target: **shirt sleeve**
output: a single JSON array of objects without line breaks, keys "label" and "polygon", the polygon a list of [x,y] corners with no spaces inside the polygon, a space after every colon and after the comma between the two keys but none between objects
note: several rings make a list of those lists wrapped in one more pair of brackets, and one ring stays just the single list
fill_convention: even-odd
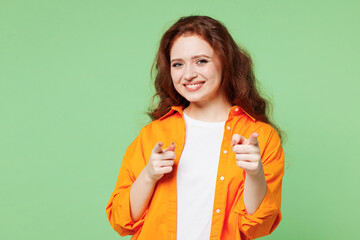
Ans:
[{"label": "shirt sleeve", "polygon": [[131,217],[130,208],[130,190],[132,185],[136,179],[139,174],[146,165],[146,163],[141,142],[141,131],[139,136],[134,140],[125,152],[116,184],[115,189],[111,195],[110,199],[106,207],[106,213],[109,221],[114,230],[118,232],[122,236],[131,235],[135,234],[139,230],[140,230],[144,222],[144,219],[147,213],[147,209],[138,221],[134,222]]},{"label": "shirt sleeve", "polygon": [[280,139],[276,131],[272,129],[269,137],[264,147],[262,154],[262,159],[265,177],[267,184],[267,190],[264,199],[254,214],[251,215],[247,213],[243,199],[243,185],[241,191],[241,195],[238,203],[234,209],[235,212],[239,214],[239,228],[241,232],[251,239],[258,238],[270,234],[278,225],[281,219],[281,213],[280,209],[281,201],[281,192],[282,178],[284,174],[284,153],[282,148]]}]

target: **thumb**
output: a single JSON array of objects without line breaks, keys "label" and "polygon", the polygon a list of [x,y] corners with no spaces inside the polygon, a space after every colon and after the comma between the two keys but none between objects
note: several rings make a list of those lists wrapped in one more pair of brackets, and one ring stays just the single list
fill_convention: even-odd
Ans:
[{"label": "thumb", "polygon": [[160,142],[158,142],[155,146],[152,151],[154,152],[152,153],[162,153],[163,152],[162,149],[163,144],[160,140]]},{"label": "thumb", "polygon": [[243,143],[245,141],[247,141],[245,140],[247,139],[242,136],[238,134],[234,134],[232,138],[231,143],[230,145],[232,146]]},{"label": "thumb", "polygon": [[172,143],[167,149],[163,150],[163,152],[172,151],[176,150],[175,149],[175,144],[173,141]]},{"label": "thumb", "polygon": [[251,134],[249,138],[248,143],[251,145],[256,145],[254,146],[258,145],[258,142],[257,137],[260,135],[256,132],[255,132]]}]

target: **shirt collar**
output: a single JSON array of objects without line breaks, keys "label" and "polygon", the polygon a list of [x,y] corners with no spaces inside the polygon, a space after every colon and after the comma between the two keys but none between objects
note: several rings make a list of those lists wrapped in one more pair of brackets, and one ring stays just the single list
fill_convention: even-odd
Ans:
[{"label": "shirt collar", "polygon": [[240,107],[235,105],[236,106],[233,106],[230,110],[229,114],[229,118],[232,118],[234,116],[241,115],[239,114],[244,114],[248,116],[248,117],[254,121],[256,121],[256,119],[249,114]]},{"label": "shirt collar", "polygon": [[[254,121],[256,121],[257,120],[241,108],[240,107],[235,105],[230,110],[229,115],[229,119],[234,117],[235,116],[242,114],[244,114],[248,116],[248,117]],[[181,113],[179,114],[183,115],[183,110],[184,106],[172,106],[171,108],[166,114],[159,118],[159,120],[161,120],[175,113],[176,112]]]},{"label": "shirt collar", "polygon": [[179,112],[182,116],[183,114],[183,108],[185,107],[181,106],[172,106],[171,108],[166,114],[159,118],[159,120],[161,120],[175,113],[175,112]]}]

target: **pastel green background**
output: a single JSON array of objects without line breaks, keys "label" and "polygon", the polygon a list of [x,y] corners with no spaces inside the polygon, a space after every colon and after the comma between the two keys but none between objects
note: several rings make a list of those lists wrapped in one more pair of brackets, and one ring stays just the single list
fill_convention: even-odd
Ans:
[{"label": "pastel green background", "polygon": [[257,77],[261,83],[264,93],[271,97],[274,104],[274,119],[287,132],[288,140],[284,146],[287,164],[283,187],[282,222],[272,235],[262,239],[358,239],[360,233],[359,152],[359,107],[360,3],[356,1],[293,1],[278,0],[226,1],[125,1],[121,0],[89,1],[72,0],[54,1],[0,0],[0,216],[0,239],[8,240],[71,239],[121,239],[106,220],[105,207],[115,184],[124,151],[140,130],[149,120],[145,114],[152,92],[149,72],[162,32],[181,16],[193,14],[209,15],[223,22],[236,40],[250,52],[253,58]]}]

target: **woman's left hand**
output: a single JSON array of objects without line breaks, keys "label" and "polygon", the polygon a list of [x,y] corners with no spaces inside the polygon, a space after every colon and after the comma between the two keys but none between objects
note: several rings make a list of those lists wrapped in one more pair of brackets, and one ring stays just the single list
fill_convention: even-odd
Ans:
[{"label": "woman's left hand", "polygon": [[259,134],[255,132],[250,135],[249,140],[238,134],[233,135],[231,143],[232,149],[235,154],[236,160],[237,165],[245,170],[247,174],[255,175],[262,174],[263,176],[263,168],[261,160],[260,149],[259,144],[257,138]]}]

